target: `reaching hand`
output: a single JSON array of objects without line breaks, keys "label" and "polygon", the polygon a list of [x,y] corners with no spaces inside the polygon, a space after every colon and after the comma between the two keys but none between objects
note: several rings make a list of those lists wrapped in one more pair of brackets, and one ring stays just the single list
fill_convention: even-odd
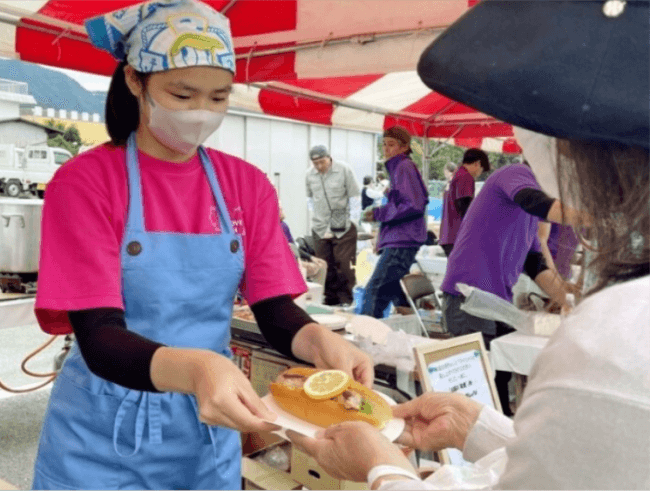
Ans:
[{"label": "reaching hand", "polygon": [[410,447],[422,450],[440,450],[446,448],[456,448],[462,450],[467,436],[476,421],[483,406],[477,402],[461,394],[449,393],[433,393],[429,392],[411,401],[393,407],[393,417],[406,419],[406,426],[404,431],[397,441]]},{"label": "reaching hand", "polygon": [[359,482],[366,481],[369,471],[377,465],[394,465],[417,474],[402,451],[395,445],[390,442],[375,428],[367,423],[361,422],[345,422],[322,431],[313,439],[288,430],[287,435],[296,446],[313,457],[327,473],[339,479],[346,479]]},{"label": "reaching hand", "polygon": [[323,338],[319,349],[315,351],[313,363],[318,368],[323,368],[340,369],[352,375],[355,380],[371,389],[374,381],[374,365],[372,359],[368,355],[346,340],[341,336],[326,329],[322,334]]},{"label": "reaching hand", "polygon": [[352,376],[357,381],[367,387],[371,388],[374,381],[374,365],[372,359],[365,353],[339,335],[318,324],[308,324],[297,333],[292,343],[292,351],[296,357],[312,363],[318,368],[343,370]]},{"label": "reaching hand", "polygon": [[252,387],[249,381],[235,364],[223,356],[211,353],[215,356],[207,356],[200,362],[194,378],[194,392],[197,399],[199,411],[199,419],[206,424],[224,426],[241,431],[270,431],[280,428],[268,422],[274,420],[278,417],[266,407]]}]

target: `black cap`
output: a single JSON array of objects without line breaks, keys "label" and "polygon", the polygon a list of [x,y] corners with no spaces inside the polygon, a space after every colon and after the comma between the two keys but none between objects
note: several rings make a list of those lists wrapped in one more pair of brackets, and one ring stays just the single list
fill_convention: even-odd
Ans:
[{"label": "black cap", "polygon": [[649,148],[649,2],[645,0],[577,0],[569,1],[547,0],[482,0],[438,37],[423,53],[418,65],[418,73],[425,84],[437,92],[508,123],[555,137],[592,141],[616,142]]}]

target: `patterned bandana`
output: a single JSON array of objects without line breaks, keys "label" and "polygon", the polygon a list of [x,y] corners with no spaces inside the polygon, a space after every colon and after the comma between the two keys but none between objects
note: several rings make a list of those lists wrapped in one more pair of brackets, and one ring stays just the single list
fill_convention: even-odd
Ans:
[{"label": "patterned bandana", "polygon": [[199,66],[211,66],[223,68],[235,74],[235,60],[229,20],[224,16],[201,1],[195,0],[158,0],[138,4],[128,8],[112,12],[86,21],[85,26],[92,43],[99,48],[109,52],[120,61],[126,60],[137,71],[147,73],[179,68]]}]

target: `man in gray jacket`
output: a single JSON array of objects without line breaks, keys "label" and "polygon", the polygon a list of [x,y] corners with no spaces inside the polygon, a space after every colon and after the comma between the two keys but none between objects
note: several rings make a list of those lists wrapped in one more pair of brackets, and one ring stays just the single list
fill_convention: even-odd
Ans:
[{"label": "man in gray jacket", "polygon": [[352,304],[353,300],[352,289],[355,283],[354,265],[356,261],[357,230],[349,215],[352,208],[358,214],[360,190],[353,173],[349,167],[341,163],[333,161],[326,147],[321,144],[312,148],[309,154],[313,167],[307,172],[306,181],[307,196],[312,202],[312,227],[316,256],[326,261],[328,266],[324,292],[324,301],[326,305]]}]

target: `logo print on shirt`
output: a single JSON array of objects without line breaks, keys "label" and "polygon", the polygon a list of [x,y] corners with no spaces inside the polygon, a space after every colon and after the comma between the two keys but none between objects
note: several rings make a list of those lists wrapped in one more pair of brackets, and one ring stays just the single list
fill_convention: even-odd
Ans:
[{"label": "logo print on shirt", "polygon": [[[242,236],[242,237],[246,236],[243,218],[243,211],[241,207],[236,207],[233,211],[229,211],[231,218],[234,233]],[[216,233],[220,233],[221,229],[219,221],[219,217],[216,206],[211,206],[209,215],[210,221]]]},{"label": "logo print on shirt", "polygon": [[243,237],[246,235],[245,230],[243,216],[243,212],[242,208],[238,206],[231,212],[231,218],[234,232],[239,235]]}]

